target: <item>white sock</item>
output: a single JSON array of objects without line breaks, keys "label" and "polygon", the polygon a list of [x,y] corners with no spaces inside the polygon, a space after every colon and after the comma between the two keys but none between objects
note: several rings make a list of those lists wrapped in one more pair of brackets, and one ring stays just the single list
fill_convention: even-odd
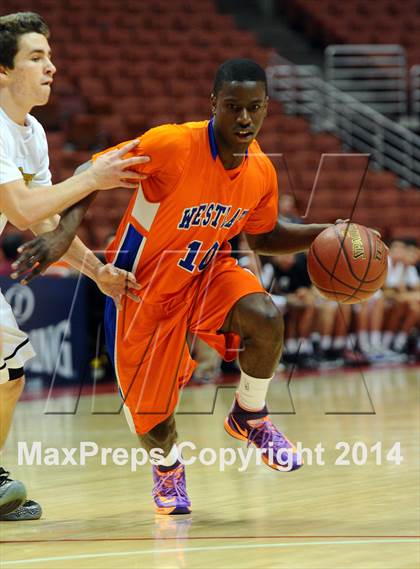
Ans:
[{"label": "white sock", "polygon": [[403,332],[399,332],[396,336],[394,341],[394,345],[396,350],[400,351],[404,348],[407,341],[407,337],[408,337],[407,333]]},{"label": "white sock", "polygon": [[369,352],[370,347],[369,340],[368,332],[364,330],[365,331],[360,331],[358,334],[358,340],[360,349],[364,352]]},{"label": "white sock", "polygon": [[383,335],[382,341],[383,345],[386,349],[389,349],[393,341],[394,337],[394,333],[390,331],[386,331]]},{"label": "white sock", "polygon": [[293,354],[296,353],[298,346],[297,340],[294,338],[288,338],[285,343],[286,349],[289,354]]},{"label": "white sock", "polygon": [[321,344],[321,349],[324,351],[328,350],[331,348],[331,344],[332,340],[331,336],[327,335],[323,336],[322,335]]},{"label": "white sock", "polygon": [[309,340],[308,338],[300,338],[299,342],[300,344],[299,353],[302,354],[313,354],[313,348],[312,344]]},{"label": "white sock", "polygon": [[333,343],[333,349],[338,350],[340,350],[344,348],[346,344],[346,338],[343,336],[338,336],[334,338]]},{"label": "white sock", "polygon": [[255,378],[248,375],[245,372],[241,371],[241,376],[237,392],[237,399],[240,406],[247,410],[255,411],[260,410],[264,407],[267,393],[270,382],[272,380],[273,376],[269,378]]},{"label": "white sock", "polygon": [[313,343],[317,343],[321,341],[321,334],[318,332],[312,332],[311,335],[311,340]]},{"label": "white sock", "polygon": [[169,467],[175,464],[179,459],[179,453],[178,448],[176,444],[174,444],[167,456],[162,457],[157,459],[151,457],[150,460],[152,464],[160,466]]},{"label": "white sock", "polygon": [[372,347],[376,349],[380,349],[381,347],[381,332],[379,331],[372,331],[370,335],[370,339]]},{"label": "white sock", "polygon": [[346,345],[347,349],[354,351],[356,346],[356,339],[355,334],[350,334],[347,336]]}]

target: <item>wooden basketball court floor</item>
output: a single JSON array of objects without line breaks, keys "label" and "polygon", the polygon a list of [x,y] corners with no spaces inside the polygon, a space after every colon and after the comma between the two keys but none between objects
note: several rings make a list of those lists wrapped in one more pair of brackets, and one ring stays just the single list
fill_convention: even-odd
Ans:
[{"label": "wooden basketball court floor", "polygon": [[[18,465],[17,443],[41,441],[45,447],[79,447],[81,441],[91,441],[102,447],[129,449],[136,446],[136,439],[128,430],[123,413],[118,414],[119,398],[111,393],[82,396],[76,410],[76,396],[62,394],[48,400],[44,397],[20,402],[15,417],[14,426],[1,462],[26,484],[32,498],[41,501],[44,511],[41,521],[0,524],[0,567],[43,568],[208,568],[294,568],[413,569],[419,566],[419,366],[359,371],[337,371],[288,380],[283,375],[276,378],[270,389],[269,404],[275,421],[293,441],[301,441],[304,447],[314,449],[319,443],[325,449],[321,456],[324,464],[307,464],[297,472],[277,472],[254,462],[245,472],[238,472],[239,461],[221,471],[219,462],[209,467],[197,462],[187,468],[188,489],[193,505],[192,516],[177,520],[155,516],[152,505],[150,467],[146,465],[131,473],[130,466],[104,465],[95,457],[86,460],[86,465]],[[234,394],[234,387],[203,386],[184,390],[177,420],[180,440],[195,443],[198,452],[205,447],[247,450],[244,445],[230,438],[223,430],[223,420]],[[336,464],[346,445],[336,448],[340,442],[349,444],[348,464]],[[400,443],[400,459],[394,443]],[[188,459],[194,454],[190,449],[185,454]]]}]

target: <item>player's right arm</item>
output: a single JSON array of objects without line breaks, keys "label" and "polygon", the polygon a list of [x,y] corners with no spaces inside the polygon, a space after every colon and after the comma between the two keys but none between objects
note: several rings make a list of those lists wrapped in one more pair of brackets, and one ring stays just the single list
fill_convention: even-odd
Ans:
[{"label": "player's right arm", "polygon": [[[99,192],[95,191],[80,201],[74,204],[63,212],[60,216],[59,223],[53,228],[41,233],[38,237],[27,242],[19,248],[19,258],[15,261],[14,266],[16,273],[15,279],[25,275],[26,282],[28,282],[38,275],[43,273],[50,265],[63,257],[70,247],[76,235],[78,229],[88,209]],[[80,173],[91,167],[93,161],[88,161],[76,168],[75,175]]]},{"label": "player's right arm", "polygon": [[147,156],[133,156],[125,159],[124,156],[137,146],[139,140],[134,140],[120,148],[101,155],[90,168],[54,186],[28,188],[22,178],[0,184],[0,211],[5,214],[9,221],[19,229],[24,230],[40,221],[64,210],[87,196],[96,190],[104,190],[116,187],[136,188],[141,180],[145,177],[141,172],[136,172],[131,169],[139,168],[151,159]]}]

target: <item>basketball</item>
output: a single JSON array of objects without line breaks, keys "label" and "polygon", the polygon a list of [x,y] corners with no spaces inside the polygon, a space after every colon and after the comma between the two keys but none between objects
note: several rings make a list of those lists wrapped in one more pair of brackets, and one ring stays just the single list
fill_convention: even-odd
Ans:
[{"label": "basketball", "polygon": [[382,287],[386,279],[388,263],[387,261],[388,251],[381,239],[371,230],[361,225],[350,223],[341,223],[327,228],[313,241],[308,254],[307,263],[309,275],[312,282],[323,297],[344,304],[352,304],[362,302],[370,298],[376,291]]}]

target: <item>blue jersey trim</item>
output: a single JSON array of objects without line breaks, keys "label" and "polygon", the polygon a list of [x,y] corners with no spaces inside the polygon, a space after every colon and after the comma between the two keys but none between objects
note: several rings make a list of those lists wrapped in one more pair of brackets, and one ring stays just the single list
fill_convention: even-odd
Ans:
[{"label": "blue jersey trim", "polygon": [[114,264],[116,267],[124,269],[128,271],[132,270],[139,248],[144,238],[134,227],[130,223],[124,240],[121,246]]},{"label": "blue jersey trim", "polygon": [[213,160],[216,160],[218,153],[217,145],[214,132],[214,118],[213,118],[209,121],[208,126],[208,131],[210,147]]},{"label": "blue jersey trim", "polygon": [[116,307],[114,302],[112,298],[106,296],[104,315],[104,320],[105,338],[107,350],[116,374],[115,363],[115,350],[116,328]]},{"label": "blue jersey trim", "polygon": [[[133,269],[134,263],[140,246],[144,238],[130,223],[127,232],[114,263],[116,267],[129,271]],[[106,299],[104,314],[104,321],[105,335],[107,350],[115,371],[115,343],[116,337],[117,315],[115,303],[112,298],[108,297]]]},{"label": "blue jersey trim", "polygon": [[[215,117],[211,118],[208,124],[208,131],[209,141],[212,157],[215,161],[218,155],[218,151],[217,144],[214,131],[214,118]],[[246,156],[248,156],[248,148],[245,153]]]}]

